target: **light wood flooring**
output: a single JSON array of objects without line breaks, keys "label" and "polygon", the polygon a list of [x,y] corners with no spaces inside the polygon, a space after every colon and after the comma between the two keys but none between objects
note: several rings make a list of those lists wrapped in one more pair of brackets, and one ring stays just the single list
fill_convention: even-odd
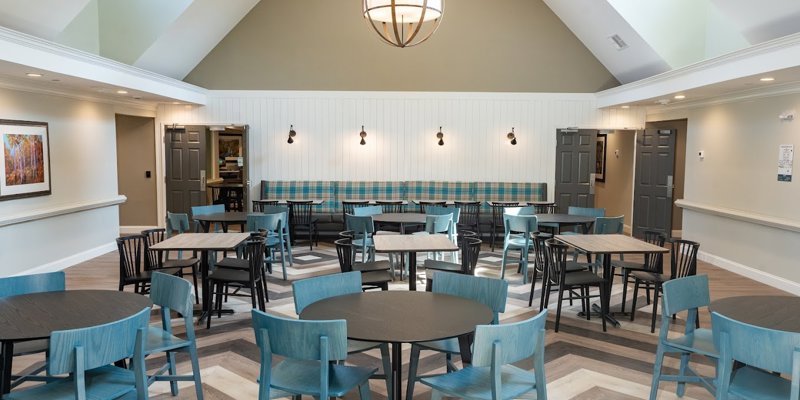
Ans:
[{"label": "light wood flooring", "polygon": [[[649,392],[653,361],[658,335],[649,333],[651,310],[641,294],[635,322],[629,322],[627,317],[621,317],[622,328],[609,327],[608,332],[604,333],[597,318],[588,321],[577,317],[578,302],[573,308],[564,303],[560,331],[556,333],[552,330],[555,313],[553,297],[546,336],[546,369],[548,397],[552,399],[645,399]],[[213,328],[197,327],[198,341],[205,399],[255,399],[257,395],[258,352],[249,319],[250,301],[231,300],[227,306],[236,310],[235,314],[213,319]],[[290,281],[339,271],[335,248],[330,244],[322,243],[312,251],[301,245],[295,247],[294,266],[288,268],[289,281],[282,281],[278,265],[269,279],[269,311],[295,318]],[[113,252],[67,269],[67,289],[90,288],[116,290],[118,277],[118,254]],[[787,294],[773,288],[700,262],[699,272],[710,276],[712,299],[749,294]],[[506,278],[510,283],[507,311],[501,315],[501,323],[520,320],[536,315],[539,287],[538,281],[533,308],[527,306],[530,285],[522,285],[520,275],[515,272],[517,266],[510,266]],[[476,275],[499,277],[500,252],[490,252],[487,246],[481,254]],[[444,372],[444,356],[423,351],[419,373]],[[348,363],[380,367],[380,355],[375,352],[350,356]],[[157,383],[150,388],[154,398],[172,398],[167,383]],[[712,399],[710,395],[700,387],[689,385],[685,399]],[[382,380],[372,380],[371,385],[373,399],[385,399],[387,393]],[[622,286],[617,279],[612,295],[612,311],[620,308]],[[659,399],[674,399],[675,384],[662,383]],[[190,383],[183,383],[178,399],[194,399],[194,393]],[[15,371],[23,368],[38,359],[31,356],[15,359]],[[431,397],[425,385],[417,384],[414,394],[415,398],[424,399]],[[698,370],[713,375],[713,367],[702,359]],[[389,290],[407,290],[407,282],[396,280]],[[667,358],[665,368],[674,372],[678,360]],[[701,315],[702,325],[709,325],[711,316],[705,310]],[[181,371],[189,369],[187,360],[179,357]],[[403,352],[404,364],[407,368],[410,345]],[[357,392],[347,396],[357,399]],[[628,296],[630,305],[631,287]]]}]

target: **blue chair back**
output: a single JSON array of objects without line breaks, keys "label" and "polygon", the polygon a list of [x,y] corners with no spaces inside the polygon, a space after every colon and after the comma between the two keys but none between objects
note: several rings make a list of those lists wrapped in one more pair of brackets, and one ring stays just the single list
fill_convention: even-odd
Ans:
[{"label": "blue chair back", "polygon": [[[547,308],[534,317],[520,322],[498,325],[480,325],[476,327],[472,365],[476,367],[492,367],[494,362],[494,367],[519,361],[544,352],[544,339]],[[494,356],[497,347],[497,357]]]},{"label": "blue chair back", "polygon": [[348,215],[345,216],[346,219],[345,224],[347,230],[351,230],[357,235],[362,235],[367,236],[371,235],[375,231],[373,219],[371,215],[363,216]]},{"label": "blue chair back", "polygon": [[[159,272],[153,272],[151,279],[150,300],[161,308],[163,318],[165,313],[168,320],[170,309],[182,315],[185,320],[192,321],[193,309],[193,289],[190,282],[179,277]],[[190,328],[191,324],[187,324],[187,332]]]},{"label": "blue chair back", "polygon": [[118,321],[92,327],[71,330],[53,331],[50,337],[49,361],[47,365],[49,375],[57,375],[80,372],[76,370],[76,357],[83,357],[83,370],[88,370],[111,364],[119,360],[130,358],[134,355],[137,346],[144,346],[145,332],[150,316],[150,308],[148,307],[134,315]]},{"label": "blue chair back", "polygon": [[522,207],[504,207],[504,214],[515,215],[515,216],[522,215],[536,215],[536,210],[534,206],[524,206]]},{"label": "blue chair back", "polygon": [[670,316],[686,310],[694,309],[710,305],[709,283],[707,275],[696,275],[677,279],[670,280],[663,283],[662,288],[663,293],[662,304],[662,314],[665,316]]},{"label": "blue chair back", "polygon": [[257,232],[261,229],[271,232],[278,233],[282,230],[282,226],[285,224],[284,213],[266,214],[253,213],[255,214],[248,214],[246,222],[246,230],[250,232]]},{"label": "blue chair back", "polygon": [[432,289],[433,293],[440,293],[470,299],[485,305],[491,309],[493,313],[493,324],[498,324],[498,314],[505,311],[508,289],[508,282],[502,279],[489,278],[483,277],[438,271],[434,271]]},{"label": "blue chair back", "polygon": [[0,278],[0,297],[5,297],[24,294],[57,291],[61,291],[65,290],[65,273],[61,271],[46,273],[25,275]]},{"label": "blue chair back", "polygon": [[624,226],[624,216],[620,216],[616,217],[596,217],[594,225],[594,234],[622,234]]},{"label": "blue chair back", "polygon": [[[191,207],[192,215],[193,219],[195,216],[226,212],[224,204],[215,204],[217,205],[197,206]],[[196,230],[200,232],[200,224],[196,220]],[[210,229],[210,231],[220,231],[219,227],[215,229]]]},{"label": "blue chair back", "polygon": [[[347,333],[345,320],[313,321],[290,319],[271,315],[254,308],[251,313],[257,344],[262,353],[276,354],[283,357],[301,360],[310,360],[329,361],[344,360],[347,356]],[[328,366],[327,361],[321,365]],[[266,367],[272,366],[270,362]]]},{"label": "blue chair back", "polygon": [[184,233],[190,230],[188,214],[184,213],[177,213],[167,212],[166,225],[166,231],[167,237],[173,236],[171,235],[176,232],[179,234]]},{"label": "blue chair back", "polygon": [[352,215],[357,216],[369,216],[383,214],[383,210],[381,206],[366,206],[362,207],[354,207]]},{"label": "blue chair back", "polygon": [[425,232],[433,234],[436,233],[443,233],[452,234],[453,222],[452,218],[452,214],[445,214],[443,215],[426,215],[426,219]]},{"label": "blue chair back", "polygon": [[454,224],[458,224],[460,219],[461,209],[457,207],[447,207],[435,205],[429,205],[425,207],[425,215],[445,215],[452,214],[452,219]]},{"label": "blue chair back", "polygon": [[530,234],[538,231],[538,217],[534,215],[514,215],[504,214],[504,220],[505,234],[507,236],[513,232],[524,233],[526,238],[530,239]]},{"label": "blue chair back", "polygon": [[340,273],[299,280],[292,283],[294,298],[295,310],[298,315],[309,305],[320,300],[336,296],[358,293],[362,292],[362,281],[361,272],[357,271]]},{"label": "blue chair back", "polygon": [[[793,373],[793,363],[796,358],[798,364],[796,373],[800,376],[800,333],[781,331],[755,326],[734,320],[712,311],[712,321],[714,340],[715,344],[720,351],[720,361],[733,359],[747,365],[769,371],[789,374]],[[798,381],[792,384],[797,385]]]},{"label": "blue chair back", "polygon": [[583,207],[569,206],[568,210],[568,214],[573,215],[592,217],[605,217],[605,208],[591,208]]}]

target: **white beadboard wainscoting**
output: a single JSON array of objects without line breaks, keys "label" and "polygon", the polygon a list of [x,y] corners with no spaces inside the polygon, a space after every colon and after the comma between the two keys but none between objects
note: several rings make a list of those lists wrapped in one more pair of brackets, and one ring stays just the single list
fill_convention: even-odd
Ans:
[{"label": "white beadboard wainscoting", "polygon": [[[246,124],[250,126],[249,142],[251,194],[256,195],[259,180],[330,180],[400,181],[404,180],[546,182],[552,199],[555,170],[556,128],[572,127],[610,129],[643,127],[646,115],[642,108],[597,110],[595,94],[505,93],[338,92],[248,91],[210,91],[208,106],[196,106],[165,104],[159,107],[157,123],[162,136],[164,126],[174,124]],[[513,126],[519,143],[513,147],[505,137]],[[294,144],[287,143],[290,124],[297,132]],[[438,146],[435,135],[441,125],[445,146]],[[367,131],[366,146],[359,145],[361,125]],[[158,150],[162,157],[159,167],[163,169],[163,150]]]}]

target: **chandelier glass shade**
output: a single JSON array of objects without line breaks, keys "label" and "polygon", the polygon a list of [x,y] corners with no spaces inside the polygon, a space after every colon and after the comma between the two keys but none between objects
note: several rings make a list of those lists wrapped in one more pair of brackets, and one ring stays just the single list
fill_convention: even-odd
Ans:
[{"label": "chandelier glass shade", "polygon": [[363,0],[363,15],[383,41],[395,47],[411,47],[419,44],[429,39],[438,28],[444,12],[444,0]]}]

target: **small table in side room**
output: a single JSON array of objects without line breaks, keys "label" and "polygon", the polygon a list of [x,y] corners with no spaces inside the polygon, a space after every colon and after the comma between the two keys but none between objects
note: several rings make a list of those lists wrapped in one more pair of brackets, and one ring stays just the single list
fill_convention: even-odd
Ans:
[{"label": "small table in side room", "polygon": [[184,233],[168,238],[163,241],[150,246],[150,250],[175,251],[181,250],[190,251],[201,251],[201,256],[202,298],[202,314],[198,321],[199,324],[204,317],[208,316],[210,305],[210,291],[208,283],[209,263],[209,254],[213,251],[227,251],[234,250],[251,235],[247,233]]},{"label": "small table in side room", "polygon": [[800,307],[800,297],[786,296],[736,296],[713,301],[709,306],[710,311],[719,313],[729,318],[752,325],[770,329],[800,333],[800,315],[798,311]]},{"label": "small table in side room", "polygon": [[409,252],[409,290],[416,291],[416,252],[432,252],[439,251],[448,252],[457,251],[458,247],[446,235],[440,234],[425,234],[423,235],[374,235],[373,240],[376,252],[397,253]]},{"label": "small table in side room", "polygon": [[492,311],[486,306],[472,300],[449,295],[425,292],[393,291],[380,291],[338,296],[318,301],[305,308],[300,315],[301,320],[320,320],[343,319],[347,321],[347,335],[350,339],[373,342],[391,343],[392,382],[393,392],[388,398],[402,399],[402,371],[401,348],[402,343],[413,343],[459,337],[461,356],[464,363],[472,362],[469,335],[474,332],[476,325],[489,324],[493,318]]},{"label": "small table in side room", "polygon": [[71,290],[63,291],[34,293],[0,298],[0,342],[2,342],[2,358],[0,365],[2,376],[0,383],[0,393],[5,394],[10,391],[11,372],[14,348],[14,343],[35,340],[48,339],[53,331],[84,328],[109,323],[126,318],[152,306],[152,302],[148,297],[133,293],[107,290]]},{"label": "small table in side room", "polygon": [[[610,303],[610,295],[613,282],[613,275],[611,267],[611,255],[616,254],[635,254],[658,253],[669,253],[668,249],[648,243],[638,239],[629,236],[618,234],[595,234],[590,235],[556,235],[555,238],[560,241],[587,253],[597,255],[605,255],[603,258],[603,276],[606,286],[606,304]],[[604,317],[615,326],[619,328],[620,324],[609,312]]]}]

